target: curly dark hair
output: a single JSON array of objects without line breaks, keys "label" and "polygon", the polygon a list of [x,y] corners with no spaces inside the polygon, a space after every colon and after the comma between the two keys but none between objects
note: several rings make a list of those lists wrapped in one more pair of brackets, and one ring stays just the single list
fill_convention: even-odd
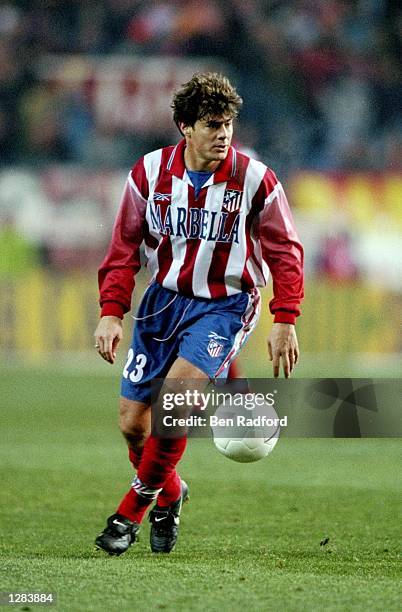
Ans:
[{"label": "curly dark hair", "polygon": [[242,99],[230,82],[228,78],[221,74],[209,72],[207,73],[198,73],[194,74],[191,80],[181,86],[174,94],[171,106],[173,110],[173,119],[180,131],[179,123],[183,123],[187,126],[193,127],[197,120],[204,118],[218,116],[228,116],[232,118],[237,116],[243,103]]}]

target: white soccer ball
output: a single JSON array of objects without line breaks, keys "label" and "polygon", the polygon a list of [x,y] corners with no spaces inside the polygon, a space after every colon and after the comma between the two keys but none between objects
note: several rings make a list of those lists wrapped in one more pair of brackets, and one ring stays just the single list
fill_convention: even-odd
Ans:
[{"label": "white soccer ball", "polygon": [[[279,419],[273,407],[268,405],[256,407],[245,416],[247,425],[237,426],[236,420],[240,411],[226,405],[221,405],[214,414],[221,420],[219,426],[212,426],[214,444],[218,451],[226,457],[236,462],[247,463],[258,461],[271,453],[277,444],[280,432]],[[232,424],[232,418],[236,427],[225,427],[225,422]],[[242,415],[246,414],[241,410]],[[232,431],[236,435],[231,435]]]},{"label": "white soccer ball", "polygon": [[232,460],[243,463],[248,463],[257,461],[265,457],[272,452],[279,438],[275,437],[270,439],[266,439],[262,437],[254,438],[244,437],[246,438],[214,438],[214,442],[217,449],[226,457]]}]

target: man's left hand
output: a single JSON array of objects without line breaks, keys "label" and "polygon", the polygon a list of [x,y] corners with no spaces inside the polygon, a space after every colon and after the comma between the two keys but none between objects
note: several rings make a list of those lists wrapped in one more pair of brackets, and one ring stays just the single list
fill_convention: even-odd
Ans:
[{"label": "man's left hand", "polygon": [[299,351],[297,337],[294,325],[285,323],[274,323],[270,334],[268,338],[268,351],[270,359],[273,363],[273,373],[275,378],[279,377],[281,359],[285,378],[288,378],[299,358]]}]

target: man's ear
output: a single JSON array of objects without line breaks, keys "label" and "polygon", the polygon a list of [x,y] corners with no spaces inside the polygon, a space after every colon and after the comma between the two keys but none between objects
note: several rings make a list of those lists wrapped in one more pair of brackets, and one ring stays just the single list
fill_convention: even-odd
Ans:
[{"label": "man's ear", "polygon": [[179,125],[180,130],[184,136],[190,136],[191,134],[191,126],[189,126],[185,124],[182,122],[180,122]]}]

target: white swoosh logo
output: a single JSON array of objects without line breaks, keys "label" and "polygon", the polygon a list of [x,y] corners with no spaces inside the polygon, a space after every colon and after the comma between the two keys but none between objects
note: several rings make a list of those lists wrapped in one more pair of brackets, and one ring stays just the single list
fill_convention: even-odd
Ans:
[{"label": "white swoosh logo", "polygon": [[219,335],[215,332],[213,332],[211,331],[208,336],[209,338],[216,339],[228,340],[228,338]]}]

